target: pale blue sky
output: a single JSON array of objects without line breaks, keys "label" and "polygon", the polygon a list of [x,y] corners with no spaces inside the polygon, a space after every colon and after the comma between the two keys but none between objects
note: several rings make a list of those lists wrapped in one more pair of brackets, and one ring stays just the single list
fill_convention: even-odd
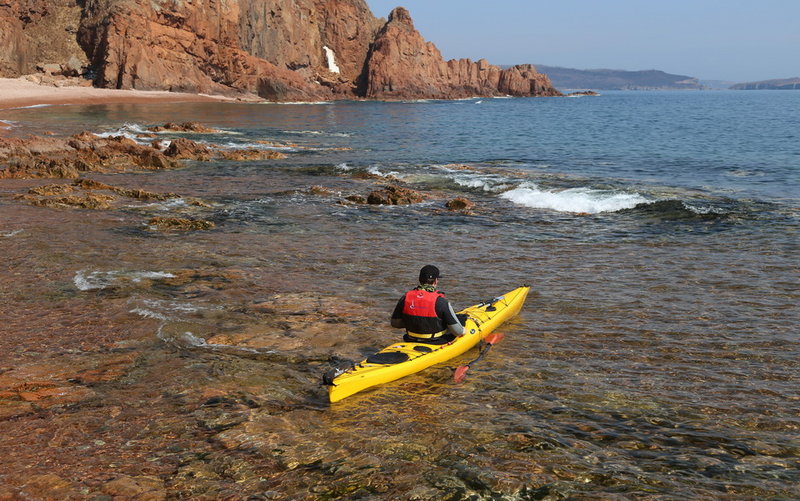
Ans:
[{"label": "pale blue sky", "polygon": [[494,64],[534,63],[583,69],[598,68],[633,70],[656,69],[700,78],[741,82],[800,76],[800,0],[600,0],[504,0],[484,1],[462,0],[366,0],[376,17],[387,17],[392,8],[401,5],[409,10],[417,28],[427,40],[434,42],[446,59],[456,58],[487,59]]}]

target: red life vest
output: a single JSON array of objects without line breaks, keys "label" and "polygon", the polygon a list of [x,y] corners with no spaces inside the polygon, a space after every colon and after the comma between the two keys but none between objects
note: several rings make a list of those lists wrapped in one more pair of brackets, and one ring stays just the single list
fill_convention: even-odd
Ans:
[{"label": "red life vest", "polygon": [[407,330],[410,335],[418,334],[427,337],[442,334],[446,331],[446,326],[443,320],[438,317],[436,310],[436,303],[438,298],[446,296],[441,291],[430,292],[420,289],[413,289],[406,293],[404,302],[403,311],[404,322]]}]

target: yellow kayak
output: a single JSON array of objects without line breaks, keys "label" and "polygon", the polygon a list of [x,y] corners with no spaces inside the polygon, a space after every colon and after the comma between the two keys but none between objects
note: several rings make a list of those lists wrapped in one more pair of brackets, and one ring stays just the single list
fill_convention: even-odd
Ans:
[{"label": "yellow kayak", "polygon": [[367,388],[392,381],[417,372],[460,355],[472,348],[505,321],[518,313],[522,307],[531,287],[522,286],[492,300],[474,305],[459,312],[468,315],[465,325],[465,334],[444,345],[435,345],[401,341],[387,347],[350,368],[327,374],[323,379],[328,386],[330,402],[336,402]]}]

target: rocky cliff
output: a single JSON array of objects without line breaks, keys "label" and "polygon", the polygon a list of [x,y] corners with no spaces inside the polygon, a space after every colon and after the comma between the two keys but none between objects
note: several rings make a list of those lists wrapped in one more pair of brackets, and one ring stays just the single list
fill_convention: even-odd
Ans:
[{"label": "rocky cliff", "polygon": [[363,0],[0,0],[0,76],[17,76],[39,71],[70,74],[84,73],[98,87],[230,94],[253,93],[270,100],[312,100],[363,97],[377,99],[440,98],[505,95],[559,95],[547,78],[529,65],[503,70],[484,61],[454,60],[445,62],[438,50],[415,30],[408,11],[397,7],[386,21],[375,18]]},{"label": "rocky cliff", "polygon": [[368,56],[365,96],[369,98],[460,98],[478,96],[512,95],[517,96],[546,96],[561,95],[553,87],[546,75],[539,74],[532,65],[517,66],[504,70],[482,59],[476,62],[466,59],[445,61],[434,44],[425,41],[419,32],[415,29],[409,11],[399,6],[390,15],[388,21],[379,32]]},{"label": "rocky cliff", "polygon": [[79,72],[88,62],[84,51],[78,44],[77,35],[81,20],[82,9],[75,0],[0,0],[0,76],[17,76],[43,70],[46,63],[56,63],[64,66],[59,71]]}]

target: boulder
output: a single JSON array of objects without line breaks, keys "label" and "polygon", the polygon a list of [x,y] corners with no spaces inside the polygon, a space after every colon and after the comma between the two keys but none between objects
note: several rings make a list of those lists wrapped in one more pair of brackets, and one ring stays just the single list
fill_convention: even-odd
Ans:
[{"label": "boulder", "polygon": [[177,138],[172,140],[170,144],[164,152],[165,155],[172,158],[199,160],[209,160],[211,156],[210,150],[206,147],[196,142],[183,138]]},{"label": "boulder", "polygon": [[474,208],[475,204],[469,200],[465,198],[461,197],[457,197],[457,198],[450,200],[445,204],[447,209],[454,211],[469,211]]},{"label": "boulder", "polygon": [[376,190],[370,193],[367,198],[367,203],[373,205],[407,205],[421,202],[425,199],[419,192],[406,188],[395,185],[388,185],[380,190]]}]

